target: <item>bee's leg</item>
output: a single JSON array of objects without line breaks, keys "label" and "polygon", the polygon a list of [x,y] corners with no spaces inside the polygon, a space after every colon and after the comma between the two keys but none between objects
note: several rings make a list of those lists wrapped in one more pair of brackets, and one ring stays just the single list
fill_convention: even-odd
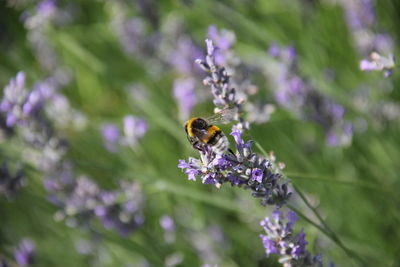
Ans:
[{"label": "bee's leg", "polygon": [[203,148],[202,144],[198,141],[194,141],[192,144],[193,148],[197,150],[202,151],[203,149]]}]

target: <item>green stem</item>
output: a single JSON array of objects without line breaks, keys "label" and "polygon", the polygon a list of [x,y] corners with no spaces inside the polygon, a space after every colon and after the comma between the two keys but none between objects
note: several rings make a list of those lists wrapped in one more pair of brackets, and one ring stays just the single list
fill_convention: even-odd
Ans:
[{"label": "green stem", "polygon": [[323,226],[324,226],[326,230],[330,232],[331,234],[336,236],[335,234],[328,226],[316,209],[317,208],[314,208],[297,186],[293,184],[294,189],[306,205],[315,215]]},{"label": "green stem", "polygon": [[287,205],[287,206],[303,219],[315,227],[327,236],[327,237],[331,238],[330,233],[325,229],[310,219],[305,215],[298,209],[293,206],[290,204]]}]

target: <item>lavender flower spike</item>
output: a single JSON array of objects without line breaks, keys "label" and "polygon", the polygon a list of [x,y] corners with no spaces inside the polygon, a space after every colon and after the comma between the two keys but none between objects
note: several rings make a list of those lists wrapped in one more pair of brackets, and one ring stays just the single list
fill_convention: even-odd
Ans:
[{"label": "lavender flower spike", "polygon": [[6,125],[10,127],[12,126],[21,120],[23,116],[23,112],[22,107],[26,101],[28,95],[28,91],[25,87],[25,72],[19,72],[14,79],[11,79],[8,85],[4,89],[4,96],[0,104],[0,112],[6,112]]},{"label": "lavender flower spike", "polygon": [[308,243],[305,239],[305,234],[303,230],[298,234],[294,234],[293,229],[294,224],[297,219],[297,215],[293,211],[289,210],[286,217],[279,210],[275,210],[272,214],[272,218],[267,217],[259,223],[264,228],[266,235],[261,234],[260,237],[261,238],[266,251],[267,256],[274,254],[280,254],[279,262],[285,267],[322,266],[321,257],[318,255],[313,257],[305,247]]},{"label": "lavender flower spike", "polygon": [[16,262],[21,266],[28,266],[32,264],[34,260],[35,246],[34,242],[30,239],[27,238],[22,240],[18,247],[15,251],[15,254],[14,254]]},{"label": "lavender flower spike", "polygon": [[219,66],[216,62],[215,56],[215,52],[218,48],[214,47],[212,40],[206,38],[207,50],[207,54],[205,60],[197,59],[195,62],[205,71],[210,74],[203,80],[204,85],[209,86],[213,95],[214,99],[213,101],[216,107],[215,112],[218,112],[224,109],[231,108],[235,108],[235,114],[231,117],[235,120],[240,122],[237,125],[238,129],[242,129],[244,130],[249,128],[249,124],[240,116],[241,107],[244,100],[237,97],[237,93],[235,88],[231,87],[230,82],[230,77],[226,71],[225,67]]}]

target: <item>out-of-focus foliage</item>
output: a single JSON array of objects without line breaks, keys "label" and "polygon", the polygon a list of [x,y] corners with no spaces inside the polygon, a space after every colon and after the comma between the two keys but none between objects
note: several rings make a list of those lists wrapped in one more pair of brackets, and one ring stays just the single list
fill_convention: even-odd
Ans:
[{"label": "out-of-focus foliage", "polygon": [[[227,183],[220,188],[191,181],[177,166],[179,159],[199,156],[187,140],[183,125],[190,116],[208,116],[214,113],[215,96],[203,80],[207,75],[194,61],[205,58],[207,49],[205,38],[212,39],[217,48],[215,56],[216,64],[225,66],[240,103],[243,117],[251,126],[242,139],[255,141],[254,149],[258,154],[273,151],[292,184],[302,192],[334,234],[325,234],[307,220],[320,221],[295,191],[288,203],[300,213],[294,230],[298,234],[302,227],[309,243],[307,248],[313,255],[320,253],[325,264],[333,262],[338,266],[396,266],[399,261],[400,215],[399,211],[400,131],[400,77],[393,54],[398,56],[400,3],[394,0],[324,0],[316,1],[260,0],[230,1],[82,0],[70,1],[2,0],[0,4],[0,247],[0,266],[25,266],[197,266],[280,266],[275,255],[268,257],[259,235],[264,233],[260,222],[274,211],[251,196],[251,191],[232,187]],[[231,125],[219,125],[228,137],[232,147],[235,142],[229,134]]]}]

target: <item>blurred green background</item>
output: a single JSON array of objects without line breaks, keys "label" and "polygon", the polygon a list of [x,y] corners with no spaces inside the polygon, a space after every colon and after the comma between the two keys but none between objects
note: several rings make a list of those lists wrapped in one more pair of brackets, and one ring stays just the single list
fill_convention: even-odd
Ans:
[{"label": "blurred green background", "polygon": [[[191,38],[201,51],[205,50],[204,40],[210,25],[233,31],[237,37],[233,51],[248,65],[267,57],[267,48],[274,43],[296,46],[299,58],[299,72],[320,91],[344,106],[349,119],[363,118],[368,126],[366,130],[354,133],[352,144],[345,147],[326,146],[323,129],[314,123],[301,120],[279,107],[267,123],[251,126],[251,137],[267,151],[274,151],[279,161],[285,162],[287,177],[303,191],[344,244],[360,256],[368,266],[400,266],[399,191],[400,152],[399,115],[391,120],[385,120],[368,110],[358,111],[351,96],[361,88],[371,88],[370,101],[379,106],[387,102],[396,103],[400,100],[398,71],[387,79],[379,72],[363,73],[358,68],[358,62],[366,56],[357,51],[341,5],[326,1],[245,0],[241,1],[178,0],[174,1],[57,1],[56,5],[64,13],[40,29],[40,39],[56,54],[58,66],[68,70],[70,81],[60,90],[70,101],[71,106],[86,116],[86,126],[79,131],[71,127],[57,131],[68,140],[69,149],[66,157],[74,164],[77,173],[89,176],[103,188],[114,189],[120,179],[133,180],[140,184],[146,199],[144,211],[146,223],[126,238],[100,227],[92,231],[68,226],[54,219],[57,207],[47,201],[41,173],[27,171],[27,185],[12,199],[0,198],[0,254],[12,260],[14,249],[22,238],[29,237],[37,244],[35,266],[200,266],[207,263],[221,266],[279,266],[276,257],[266,258],[259,236],[261,229],[258,222],[271,213],[271,208],[262,206],[248,191],[224,185],[221,189],[191,181],[177,168],[178,160],[197,155],[187,141],[172,90],[174,81],[183,75],[168,65],[168,54],[175,48],[174,33]],[[25,71],[28,86],[51,75],[52,69],[42,66],[43,57],[35,47],[31,30],[22,20],[35,13],[38,2],[25,0],[0,1],[0,86],[5,87],[18,71]],[[100,130],[103,123],[122,124],[122,118],[127,114],[141,116],[148,122],[149,130],[134,149],[124,148],[112,154],[104,148]],[[325,262],[333,262],[338,266],[364,266],[360,262],[350,259],[339,247],[306,221],[300,220],[296,228],[305,228],[311,251],[322,254]],[[375,4],[377,19],[373,29],[389,33],[397,42],[400,33],[400,1],[379,0]],[[143,46],[128,53],[121,43],[121,35],[115,27],[118,19],[140,19],[143,24]],[[272,102],[268,81],[257,73],[248,76],[262,91],[252,99]],[[5,138],[0,145],[1,161],[16,162],[22,155],[9,147],[18,140]],[[175,222],[175,241],[167,242],[159,219],[168,214]],[[194,107],[193,115],[208,115],[214,111],[209,97]],[[154,52],[151,44],[161,42],[158,38],[170,39],[164,52]],[[310,219],[314,216],[295,195],[292,200]],[[84,254],[77,252],[79,242],[90,244],[91,252]],[[210,90],[201,84],[203,73],[196,75],[196,90]],[[328,77],[327,72],[334,73],[333,78]],[[229,125],[223,129],[229,134]]]}]

